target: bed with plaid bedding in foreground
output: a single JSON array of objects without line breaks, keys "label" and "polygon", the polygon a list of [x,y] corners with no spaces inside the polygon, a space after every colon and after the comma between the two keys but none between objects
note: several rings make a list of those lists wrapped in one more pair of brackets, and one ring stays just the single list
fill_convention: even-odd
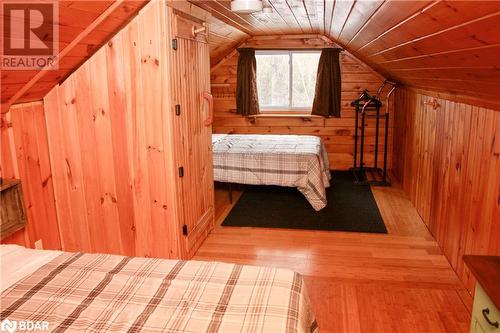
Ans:
[{"label": "bed with plaid bedding in foreground", "polygon": [[43,321],[48,323],[49,330],[57,332],[69,331],[162,332],[317,332],[318,328],[307,297],[304,284],[300,275],[288,270],[213,262],[185,261],[118,256],[114,255],[74,253],[34,250],[12,245],[1,245],[2,271],[1,320],[20,321]]},{"label": "bed with plaid bedding in foreground", "polygon": [[329,160],[325,146],[321,139],[317,136],[299,135],[242,135],[212,134],[213,149],[214,181],[256,185],[273,185],[295,187],[304,195],[314,209],[318,211],[327,205],[326,190],[330,182]]}]

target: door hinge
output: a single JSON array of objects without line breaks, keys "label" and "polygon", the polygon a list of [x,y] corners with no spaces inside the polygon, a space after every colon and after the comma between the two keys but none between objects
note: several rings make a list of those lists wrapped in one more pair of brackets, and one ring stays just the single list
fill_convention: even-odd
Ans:
[{"label": "door hinge", "polygon": [[172,38],[172,49],[177,50],[178,46],[178,41],[175,37],[173,40]]},{"label": "door hinge", "polygon": [[175,107],[175,114],[178,116],[180,116],[181,112],[181,108],[179,104],[176,104]]},{"label": "door hinge", "polygon": [[184,175],[184,169],[182,165],[181,168],[180,166],[178,170],[179,172],[179,177],[181,177],[181,179]]},{"label": "door hinge", "polygon": [[182,232],[184,236],[187,236],[188,234],[188,227],[185,223],[182,227]]}]

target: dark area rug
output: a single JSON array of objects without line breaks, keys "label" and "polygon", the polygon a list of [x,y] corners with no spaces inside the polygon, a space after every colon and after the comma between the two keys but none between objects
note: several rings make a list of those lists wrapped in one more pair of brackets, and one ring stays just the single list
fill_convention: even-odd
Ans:
[{"label": "dark area rug", "polygon": [[301,193],[295,188],[272,186],[248,186],[234,207],[224,221],[221,226],[280,228],[358,232],[377,233],[387,233],[387,231],[370,188],[365,186],[354,185],[351,171],[333,171],[331,185],[327,190],[328,205],[320,211],[316,212]]}]

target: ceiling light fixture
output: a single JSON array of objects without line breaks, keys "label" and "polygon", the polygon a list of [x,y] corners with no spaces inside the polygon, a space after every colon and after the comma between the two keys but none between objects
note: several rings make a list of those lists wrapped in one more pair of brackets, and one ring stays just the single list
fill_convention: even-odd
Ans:
[{"label": "ceiling light fixture", "polygon": [[234,13],[248,14],[256,12],[261,11],[263,7],[262,1],[260,0],[232,0],[231,3],[231,11],[236,12]]}]

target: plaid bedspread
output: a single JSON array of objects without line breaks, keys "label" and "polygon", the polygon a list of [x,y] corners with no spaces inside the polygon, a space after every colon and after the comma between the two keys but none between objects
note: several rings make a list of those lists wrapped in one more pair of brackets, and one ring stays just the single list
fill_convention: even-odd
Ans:
[{"label": "plaid bedspread", "polygon": [[328,155],[321,138],[315,136],[299,135],[239,135],[213,134],[213,147],[214,181],[259,185],[273,185],[295,187],[303,194],[315,210],[320,210],[326,206],[327,202],[325,188],[329,187],[330,176]]},{"label": "plaid bedspread", "polygon": [[287,270],[209,262],[167,260],[78,253],[63,253],[30,275],[11,286],[1,294],[1,320],[46,321],[51,331],[58,332],[68,331],[163,332],[316,332],[317,328],[300,275]]}]

